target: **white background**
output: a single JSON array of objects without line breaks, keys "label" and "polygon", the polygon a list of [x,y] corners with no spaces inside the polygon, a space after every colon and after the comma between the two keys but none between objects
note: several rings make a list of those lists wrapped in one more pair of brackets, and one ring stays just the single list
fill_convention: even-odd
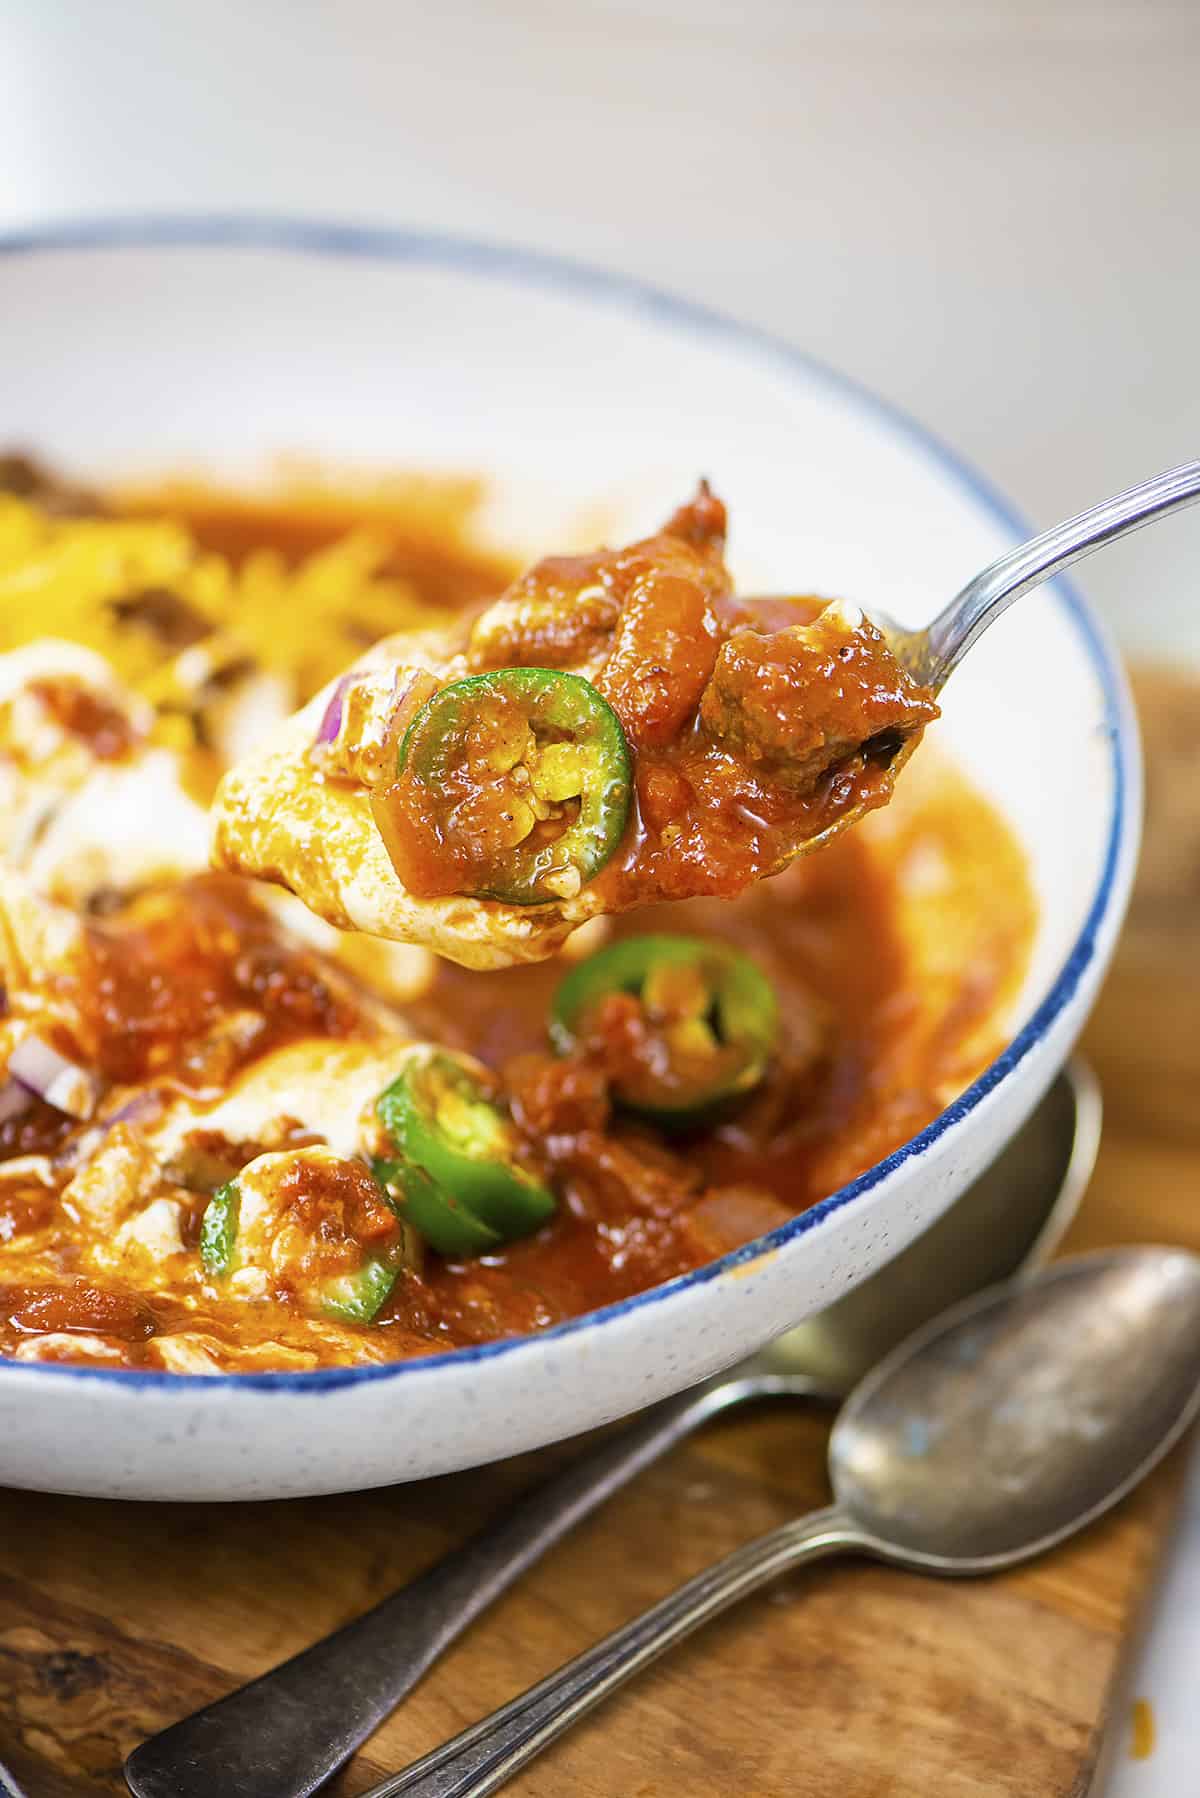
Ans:
[{"label": "white background", "polygon": [[[656,280],[786,335],[901,403],[962,450],[1041,525],[1200,450],[1200,4],[1195,0],[505,0],[0,0],[0,228],[107,212],[259,210],[441,228],[564,251]],[[1200,1655],[1200,1479],[1162,1613],[1134,1688],[1153,1699],[1161,1740],[1150,1762],[1115,1761],[1113,1798],[1175,1798],[1200,1788],[1200,1723],[1192,1698]],[[1193,513],[1117,547],[1087,569],[1084,584],[1132,651],[1200,663],[1200,517]]]}]

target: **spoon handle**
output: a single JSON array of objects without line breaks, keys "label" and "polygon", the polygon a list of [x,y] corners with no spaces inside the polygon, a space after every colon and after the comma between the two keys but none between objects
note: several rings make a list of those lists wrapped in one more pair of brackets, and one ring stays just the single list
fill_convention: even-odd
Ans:
[{"label": "spoon handle", "polygon": [[1200,501],[1200,461],[1191,461],[1154,477],[1112,497],[1003,554],[971,580],[929,626],[922,659],[925,679],[939,686],[983,632],[1015,599],[1099,548],[1141,528],[1172,511]]},{"label": "spoon handle", "polygon": [[125,1762],[125,1781],[138,1798],[307,1798],[335,1773],[466,1627],[572,1528],[664,1452],[717,1413],[752,1399],[778,1397],[836,1398],[824,1382],[802,1374],[772,1374],[756,1370],[716,1381],[661,1404],[525,1495],[463,1545],[368,1612],[271,1671],[144,1742]]},{"label": "spoon handle", "polygon": [[688,1635],[748,1595],[805,1562],[866,1546],[836,1506],[786,1524],[742,1547],[679,1587],[676,1591],[476,1725],[372,1789],[363,1798],[486,1798],[606,1697]]}]

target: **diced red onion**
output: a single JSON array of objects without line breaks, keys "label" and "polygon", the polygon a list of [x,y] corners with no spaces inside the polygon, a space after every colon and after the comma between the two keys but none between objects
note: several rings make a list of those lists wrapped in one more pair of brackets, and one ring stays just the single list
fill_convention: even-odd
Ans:
[{"label": "diced red onion", "polygon": [[88,1119],[94,1111],[99,1092],[99,1084],[95,1076],[59,1052],[38,1036],[31,1034],[18,1043],[9,1060],[9,1075],[53,1107],[77,1118]]},{"label": "diced red onion", "polygon": [[409,724],[421,706],[437,689],[436,679],[427,671],[397,669],[394,676],[392,702],[383,738],[381,761],[384,766],[394,768],[399,748]]},{"label": "diced red onion", "polygon": [[315,746],[331,744],[335,741],[341,728],[344,698],[346,692],[354,676],[348,674],[343,676],[337,681],[325,710],[315,738]]},{"label": "diced red onion", "polygon": [[29,1089],[13,1078],[0,1086],[0,1124],[6,1123],[20,1115],[31,1107],[34,1101],[34,1096]]},{"label": "diced red onion", "polygon": [[69,1179],[91,1160],[103,1144],[105,1137],[105,1127],[100,1124],[93,1124],[88,1128],[74,1132],[54,1157],[55,1168],[64,1179]]},{"label": "diced red onion", "polygon": [[151,1087],[138,1090],[117,1109],[99,1120],[107,1127],[120,1123],[131,1124],[147,1122],[157,1118],[165,1108],[165,1098],[158,1088]]},{"label": "diced red onion", "polygon": [[395,724],[406,705],[416,690],[426,691],[426,697],[436,691],[437,681],[429,672],[421,668],[407,670],[399,666],[394,673],[392,706],[389,718],[389,728]]},{"label": "diced red onion", "polygon": [[138,1090],[116,1109],[94,1120],[91,1128],[75,1133],[59,1153],[56,1162],[61,1173],[71,1176],[94,1156],[104,1142],[107,1131],[119,1122],[128,1125],[143,1124],[155,1121],[165,1108],[166,1100],[161,1089],[151,1087]]}]

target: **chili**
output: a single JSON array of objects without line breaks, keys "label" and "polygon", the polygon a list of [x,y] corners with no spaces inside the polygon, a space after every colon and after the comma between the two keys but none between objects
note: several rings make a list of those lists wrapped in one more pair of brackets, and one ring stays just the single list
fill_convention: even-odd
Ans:
[{"label": "chili", "polygon": [[378,1099],[375,1111],[396,1152],[396,1159],[375,1162],[376,1176],[399,1198],[406,1216],[437,1250],[448,1255],[476,1255],[501,1242],[530,1234],[555,1213],[556,1198],[522,1162],[522,1143],[513,1122],[490,1095],[495,1089],[484,1068],[467,1057],[423,1048],[413,1053],[403,1071]]},{"label": "chili", "polygon": [[414,893],[458,892],[527,906],[573,897],[605,866],[621,842],[630,810],[632,781],[629,751],[618,715],[590,682],[579,675],[538,667],[518,667],[468,677],[444,687],[428,700],[410,724],[399,747],[397,781],[376,798],[375,812],[391,815],[386,829],[389,851],[400,856],[406,886]]},{"label": "chili", "polygon": [[614,1068],[613,1094],[627,1109],[668,1122],[695,1122],[748,1093],[763,1079],[776,1039],[779,1011],[772,987],[752,959],[727,945],[681,935],[655,934],[629,937],[602,950],[574,968],[556,989],[550,1017],[550,1038],[561,1053],[570,1054],[593,1045]]},{"label": "chili", "polygon": [[[403,1247],[398,1226],[391,1225],[396,1239],[391,1256],[367,1251],[361,1243],[357,1244],[358,1265],[316,1278],[311,1287],[310,1309],[354,1322],[371,1323],[389,1297],[398,1276]],[[238,1241],[241,1234],[242,1191],[238,1178],[224,1183],[213,1195],[202,1217],[199,1250],[206,1273],[215,1281],[224,1281],[241,1266]],[[315,1249],[322,1244],[319,1218],[305,1216],[302,1207],[294,1221],[304,1230]],[[370,1192],[372,1179],[365,1169],[351,1162],[355,1183],[364,1182]],[[380,1208],[387,1203],[384,1192],[375,1190]],[[314,1209],[320,1210],[321,1196],[318,1190]]]}]

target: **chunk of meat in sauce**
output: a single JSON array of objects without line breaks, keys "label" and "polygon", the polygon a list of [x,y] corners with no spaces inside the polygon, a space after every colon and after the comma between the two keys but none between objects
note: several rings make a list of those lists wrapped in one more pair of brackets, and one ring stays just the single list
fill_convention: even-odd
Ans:
[{"label": "chunk of meat in sauce", "polygon": [[623,590],[622,612],[598,685],[621,719],[628,741],[635,750],[659,750],[679,735],[695,710],[716,663],[721,634],[717,606],[732,590],[722,559],[727,520],[723,504],[703,485],[696,501],[676,512],[659,535],[615,558]]},{"label": "chunk of meat in sauce", "polygon": [[396,1216],[366,1168],[358,1162],[327,1157],[305,1157],[294,1160],[277,1181],[276,1194],[280,1207],[290,1210],[314,1239],[323,1239],[332,1244],[347,1241],[374,1242],[393,1239],[398,1233]]},{"label": "chunk of meat in sauce", "polygon": [[628,743],[637,751],[664,747],[678,735],[697,706],[717,660],[718,642],[717,628],[704,587],[686,573],[659,567],[648,568],[632,580],[611,651],[597,686],[620,716]]},{"label": "chunk of meat in sauce", "polygon": [[62,1145],[71,1132],[77,1128],[77,1119],[39,1099],[33,1099],[28,1107],[19,1113],[5,1118],[0,1125],[0,1162],[34,1154],[51,1154]]},{"label": "chunk of meat in sauce", "polygon": [[244,1167],[262,1154],[318,1144],[321,1139],[294,1120],[279,1119],[273,1128],[262,1133],[268,1140],[232,1141],[219,1131],[200,1128],[189,1133],[164,1169],[164,1176],[174,1184],[196,1194],[207,1195],[232,1178]]},{"label": "chunk of meat in sauce", "polygon": [[533,665],[555,668],[579,666],[603,655],[620,615],[620,600],[593,556],[555,556],[544,559],[510,587],[502,599],[489,608],[473,628],[468,654],[472,671],[482,672],[514,665]]},{"label": "chunk of meat in sauce", "polygon": [[[720,502],[704,487],[657,535],[620,550],[540,562],[473,626],[467,661],[474,670],[543,665],[587,676],[616,712],[634,759],[636,798],[621,845],[589,883],[602,911],[705,894],[731,896],[782,866],[810,839],[847,816],[881,804],[891,795],[891,759],[938,713],[932,695],[908,678],[878,631],[859,615],[804,599],[763,605],[735,599],[723,561],[725,514]],[[528,783],[527,759],[504,750],[504,741],[524,726],[520,705],[480,697],[476,730],[433,784],[409,762],[372,791],[372,810],[401,883],[416,896],[495,894],[489,867],[554,839],[577,815],[572,806],[532,825],[522,798]]]},{"label": "chunk of meat in sauce", "polygon": [[261,1156],[239,1172],[233,1188],[236,1210],[229,1265],[214,1276],[232,1295],[257,1301],[272,1295],[319,1315],[330,1295],[329,1281],[361,1275],[373,1259],[382,1258],[395,1270],[404,1258],[408,1242],[404,1225],[363,1163],[343,1158],[323,1146]]},{"label": "chunk of meat in sauce", "polygon": [[0,1287],[0,1315],[17,1334],[76,1333],[112,1338],[130,1343],[143,1341],[155,1332],[155,1318],[149,1307],[135,1293],[93,1286],[79,1279],[67,1285],[39,1287]]},{"label": "chunk of meat in sauce", "polygon": [[0,1178],[0,1246],[43,1228],[50,1222],[55,1206],[55,1192],[42,1181],[17,1180],[11,1177]]},{"label": "chunk of meat in sauce", "polygon": [[785,788],[807,788],[835,763],[873,740],[890,739],[895,746],[935,718],[938,710],[926,693],[902,674],[877,628],[861,619],[849,634],[838,608],[830,606],[811,623],[766,634],[740,631],[722,645],[701,705],[700,717],[705,730],[752,767],[767,768]]},{"label": "chunk of meat in sauce", "polygon": [[[588,673],[618,715],[628,744],[650,750],[671,740],[694,712],[715,662],[720,634],[712,603],[729,589],[720,556],[725,510],[710,495],[674,519],[660,535],[619,552],[546,559],[520,580],[473,627],[467,660],[477,674],[514,666]],[[534,702],[516,691],[473,692],[468,720],[459,725],[457,704],[438,723],[427,717],[416,725],[421,735],[394,777],[388,769],[372,796],[372,810],[394,867],[407,891],[420,897],[509,889],[512,853],[533,855],[556,841],[579,818],[582,783],[604,783],[618,773],[607,748],[592,751],[585,766],[570,765],[571,738],[535,719]],[[548,874],[539,898],[570,897],[581,888],[582,873],[567,869]],[[425,761],[437,767],[436,780],[423,771]],[[625,800],[614,826],[621,833]]]},{"label": "chunk of meat in sauce", "polygon": [[[467,653],[472,670],[482,672],[510,666],[533,665],[589,671],[609,660],[629,588],[659,570],[691,590],[685,595],[693,626],[696,620],[695,595],[706,591],[713,600],[731,592],[723,558],[727,519],[724,504],[703,483],[696,500],[678,509],[660,533],[625,550],[545,557],[516,579],[501,598],[474,623]],[[633,661],[636,639],[626,652],[625,661]]]},{"label": "chunk of meat in sauce", "polygon": [[609,1092],[611,1072],[589,1056],[555,1057],[533,1054],[518,1059],[507,1071],[514,1116],[530,1138],[542,1145],[552,1169],[574,1186],[577,1200],[590,1215],[628,1216],[630,1212],[667,1216],[682,1208],[703,1182],[697,1169],[645,1131],[614,1132]]},{"label": "chunk of meat in sauce", "polygon": [[45,677],[31,682],[27,691],[43,705],[63,731],[85,743],[95,757],[100,761],[114,760],[128,754],[139,740],[139,734],[126,712],[114,702],[109,701],[79,680]]},{"label": "chunk of meat in sauce", "polygon": [[186,1084],[200,1087],[227,1081],[242,1063],[298,1036],[344,1036],[358,1023],[358,1011],[345,992],[335,989],[316,956],[283,940],[270,917],[237,881],[217,875],[195,877],[169,892],[134,904],[126,913],[91,927],[92,969],[79,1003],[93,1026],[101,1070],[111,1081],[132,1082],[168,1069]]}]

